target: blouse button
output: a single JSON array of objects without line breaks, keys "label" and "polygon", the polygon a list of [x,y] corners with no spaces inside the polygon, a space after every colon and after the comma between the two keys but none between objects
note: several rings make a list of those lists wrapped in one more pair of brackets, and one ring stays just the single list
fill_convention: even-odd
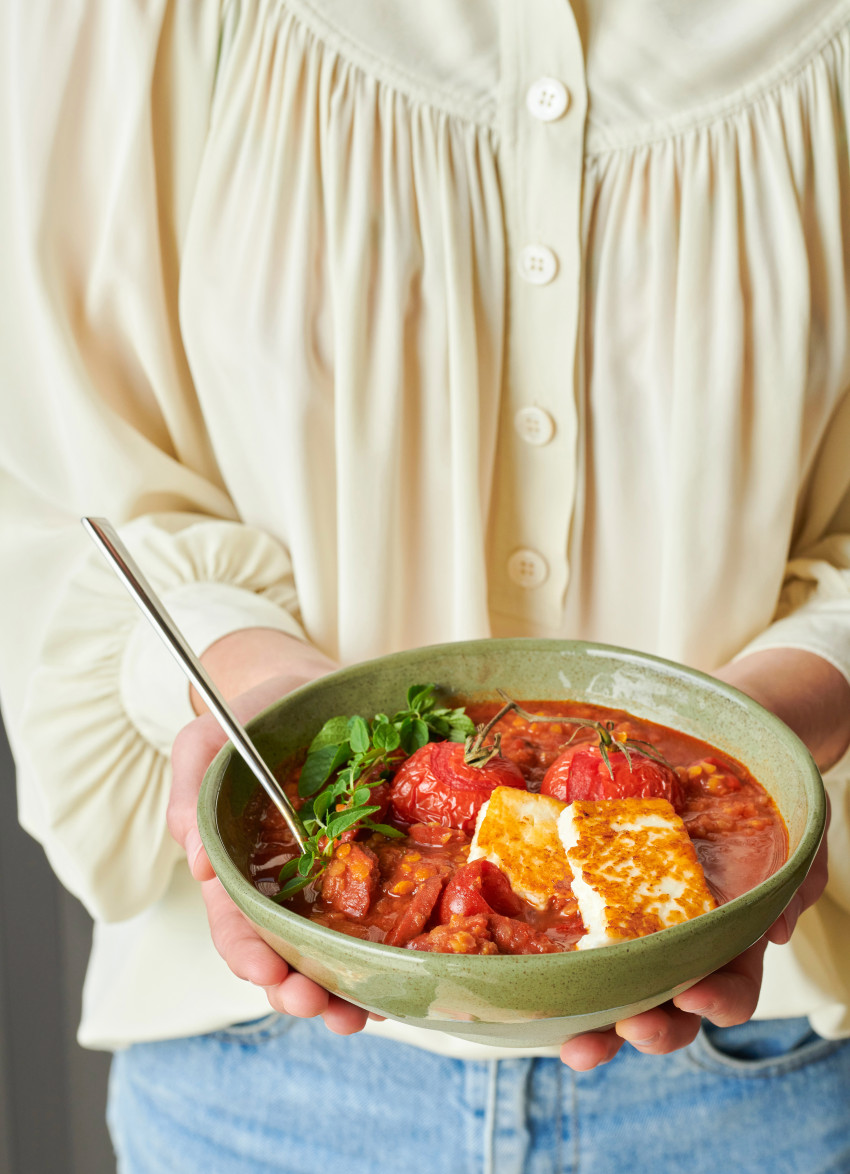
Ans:
[{"label": "blouse button", "polygon": [[521,251],[519,261],[519,271],[523,279],[529,283],[542,285],[551,282],[556,274],[558,266],[556,255],[548,247],[541,245],[527,245]]},{"label": "blouse button", "polygon": [[548,567],[546,562],[540,554],[530,549],[518,549],[510,556],[507,563],[507,569],[509,577],[516,585],[526,588],[533,588],[542,585],[548,577]]},{"label": "blouse button", "polygon": [[563,116],[569,106],[570,96],[566,87],[557,79],[542,77],[530,86],[526,96],[526,104],[529,111],[533,116],[543,121],[554,121]]},{"label": "blouse button", "polygon": [[543,446],[549,443],[555,432],[554,420],[548,412],[536,406],[527,406],[519,410],[514,417],[515,428],[520,437],[528,444],[538,446]]}]

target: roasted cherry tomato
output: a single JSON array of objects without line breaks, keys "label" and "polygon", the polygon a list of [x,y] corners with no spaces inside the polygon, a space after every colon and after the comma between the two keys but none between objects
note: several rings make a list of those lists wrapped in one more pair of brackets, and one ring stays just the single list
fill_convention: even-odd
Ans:
[{"label": "roasted cherry tomato", "polygon": [[492,912],[512,917],[516,916],[522,909],[522,903],[511,887],[507,877],[497,866],[487,860],[479,859],[461,866],[454,873],[443,892],[439,907],[440,922],[448,923],[453,915],[465,918],[479,914]]},{"label": "roasted cherry tomato", "polygon": [[631,798],[663,798],[668,800],[678,813],[683,807],[683,797],[678,777],[672,767],[631,750],[628,756],[614,745],[608,748],[609,765],[605,762],[598,744],[579,743],[566,749],[549,767],[541,785],[541,792],[566,803],[576,800],[597,800]]},{"label": "roasted cherry tomato", "polygon": [[393,778],[391,790],[391,803],[400,819],[409,823],[436,823],[462,830],[471,835],[474,831],[477,813],[496,786],[504,786],[525,789],[525,780],[519,768],[511,762],[497,755],[481,766],[470,766],[464,760],[465,744],[453,742],[427,743],[406,759]]}]

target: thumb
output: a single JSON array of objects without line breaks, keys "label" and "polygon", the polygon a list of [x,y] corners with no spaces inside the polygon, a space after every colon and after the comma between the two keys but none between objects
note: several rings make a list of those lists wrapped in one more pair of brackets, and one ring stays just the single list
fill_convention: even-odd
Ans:
[{"label": "thumb", "polygon": [[172,750],[172,781],[166,815],[169,830],[174,840],[184,848],[191,871],[196,880],[203,881],[211,879],[214,874],[204,849],[198,829],[196,808],[202,779],[206,768],[226,738],[209,716],[196,719],[184,728],[175,740]]},{"label": "thumb", "polygon": [[196,881],[203,882],[213,879],[215,874],[202,842],[201,837],[196,825],[193,825],[188,829],[184,843],[188,864],[193,877]]}]

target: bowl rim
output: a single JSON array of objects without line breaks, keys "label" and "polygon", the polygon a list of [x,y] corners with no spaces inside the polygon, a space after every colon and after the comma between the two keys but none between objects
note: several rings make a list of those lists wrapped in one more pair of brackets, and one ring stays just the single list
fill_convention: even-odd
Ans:
[{"label": "bowl rim", "polygon": [[229,762],[238,752],[229,740],[224,744],[206,770],[199,793],[197,811],[200,834],[215,873],[242,910],[261,921],[280,918],[281,929],[287,925],[342,947],[355,955],[361,952],[371,957],[385,956],[399,962],[405,954],[410,960],[439,957],[450,970],[453,959],[465,968],[491,967],[495,959],[506,972],[511,966],[546,965],[586,965],[590,959],[609,959],[615,951],[622,959],[633,953],[651,952],[690,934],[696,923],[722,925],[758,892],[765,900],[788,884],[809,854],[813,860],[826,829],[826,800],[821,774],[806,746],[784,722],[745,693],[711,675],[657,655],[599,642],[529,637],[504,637],[432,644],[391,653],[344,667],[303,685],[262,709],[246,724],[249,733],[292,700],[320,692],[330,679],[342,683],[358,677],[365,670],[439,656],[512,647],[595,656],[609,661],[615,659],[640,667],[649,664],[726,698],[756,717],[799,761],[808,807],[807,817],[799,842],[783,864],[754,888],[697,917],[643,937],[586,950],[536,955],[476,955],[430,954],[355,937],[318,924],[290,910],[261,893],[241,872],[225,848],[218,821],[218,799]]}]

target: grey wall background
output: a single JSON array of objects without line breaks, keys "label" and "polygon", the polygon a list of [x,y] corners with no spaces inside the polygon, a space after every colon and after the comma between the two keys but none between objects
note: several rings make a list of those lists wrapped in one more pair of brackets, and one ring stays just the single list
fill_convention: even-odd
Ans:
[{"label": "grey wall background", "polygon": [[0,726],[0,1174],[115,1174],[115,1163],[104,1121],[109,1056],[79,1048],[75,1039],[85,967],[91,936],[91,924],[83,908],[55,880],[42,850],[17,824],[13,761]]}]

